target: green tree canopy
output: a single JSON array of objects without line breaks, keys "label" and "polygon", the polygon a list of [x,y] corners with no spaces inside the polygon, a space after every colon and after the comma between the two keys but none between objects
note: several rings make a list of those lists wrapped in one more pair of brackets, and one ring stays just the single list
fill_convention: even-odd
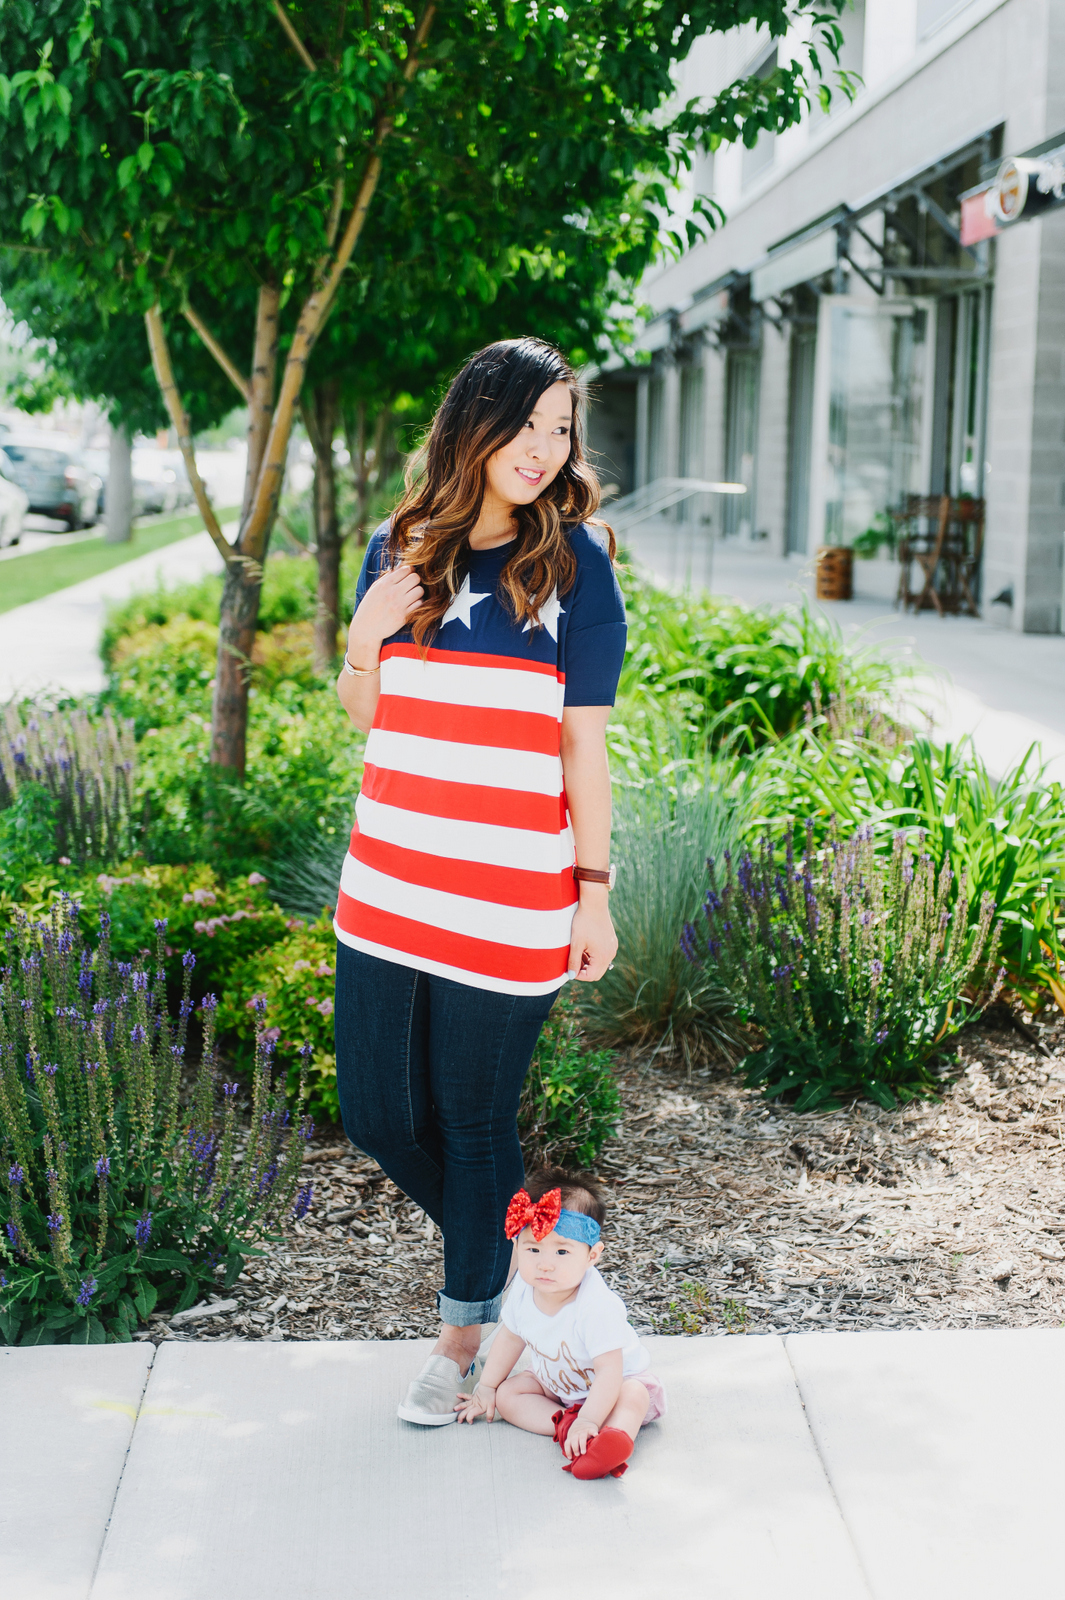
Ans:
[{"label": "green tree canopy", "polygon": [[[700,142],[711,144],[793,124],[840,42],[836,19],[846,0],[578,0],[550,7],[510,0],[470,0],[413,10],[399,0],[314,0],[8,0],[0,12],[0,243],[46,251],[54,270],[78,281],[104,308],[145,315],[156,374],[187,458],[205,520],[227,562],[213,720],[214,758],[243,770],[247,675],[265,553],[306,367],[361,239],[364,245],[350,283],[365,303],[385,261],[400,285],[445,266],[458,299],[477,290],[483,304],[520,271],[561,278],[590,264],[604,292],[612,278],[633,283],[661,247],[667,188]],[[187,415],[165,331],[182,311],[249,405],[249,476],[239,535],[233,548],[224,540],[196,474]],[[767,76],[740,80],[712,102],[674,103],[672,69],[699,35],[751,22],[780,37],[800,23],[814,42]],[[229,333],[230,303],[246,298],[256,304],[237,343]],[[226,306],[226,329],[208,323],[209,305]],[[279,337],[285,360],[275,397]]]}]

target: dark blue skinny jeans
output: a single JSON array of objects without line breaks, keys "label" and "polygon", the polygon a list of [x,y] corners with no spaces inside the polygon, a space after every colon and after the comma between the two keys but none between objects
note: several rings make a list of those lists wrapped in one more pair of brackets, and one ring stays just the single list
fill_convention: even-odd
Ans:
[{"label": "dark blue skinny jeans", "polygon": [[503,1228],[508,1201],[523,1184],[523,1162],[515,1124],[520,1093],[539,1033],[557,995],[515,996],[469,986],[371,956],[338,942],[335,1013],[337,1081],[344,1128],[351,1142],[376,1159],[384,1171],[440,1228],[444,1242],[445,1282],[437,1304],[443,1322],[457,1327],[497,1320],[512,1253]]}]

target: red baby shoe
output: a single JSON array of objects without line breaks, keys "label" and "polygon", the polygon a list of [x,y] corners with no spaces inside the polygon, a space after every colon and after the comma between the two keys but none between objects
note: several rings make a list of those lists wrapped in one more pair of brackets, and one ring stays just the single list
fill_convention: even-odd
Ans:
[{"label": "red baby shoe", "polygon": [[554,1439],[563,1449],[569,1432],[581,1408],[581,1403],[577,1402],[553,1414],[552,1419],[554,1426]]},{"label": "red baby shoe", "polygon": [[614,1427],[606,1427],[589,1440],[585,1453],[567,1461],[562,1469],[578,1479],[587,1480],[598,1479],[606,1476],[621,1477],[627,1469],[627,1462],[634,1448],[634,1441],[625,1431]]}]

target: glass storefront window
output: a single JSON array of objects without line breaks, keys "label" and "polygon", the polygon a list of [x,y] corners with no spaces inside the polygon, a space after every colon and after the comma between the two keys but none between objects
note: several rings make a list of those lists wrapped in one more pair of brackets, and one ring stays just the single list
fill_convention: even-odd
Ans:
[{"label": "glass storefront window", "polygon": [[824,444],[820,480],[821,515],[813,519],[828,544],[850,544],[883,510],[899,505],[908,493],[926,493],[929,468],[934,308],[931,302],[865,302],[842,297],[823,297],[821,317],[828,319],[827,338],[818,337],[828,365],[818,386]]}]

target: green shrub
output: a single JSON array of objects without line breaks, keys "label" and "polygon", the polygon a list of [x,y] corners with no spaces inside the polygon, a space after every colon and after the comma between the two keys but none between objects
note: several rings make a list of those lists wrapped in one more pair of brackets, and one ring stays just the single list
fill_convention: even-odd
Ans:
[{"label": "green shrub", "polygon": [[160,980],[142,962],[120,963],[111,957],[105,917],[95,953],[84,948],[75,906],[68,900],[55,907],[49,921],[32,927],[24,917],[8,940],[9,960],[0,989],[0,1262],[0,1342],[26,1344],[126,1340],[155,1307],[185,1309],[207,1288],[233,1282],[263,1236],[273,1236],[287,1215],[302,1215],[310,1201],[308,1190],[293,1205],[309,1123],[290,1115],[274,1081],[271,1047],[261,1022],[252,1081],[249,1130],[244,1140],[237,1123],[237,1084],[221,1084],[213,1046],[214,1000],[204,1001],[204,1052],[187,1097],[182,1092],[185,1031],[192,1005],[187,980],[177,1020],[171,1020]]},{"label": "green shrub", "polygon": [[760,1084],[768,1097],[796,1094],[796,1110],[836,1109],[851,1096],[867,1096],[886,1108],[935,1089],[928,1063],[940,1045],[995,997],[1003,974],[994,974],[1000,928],[992,929],[993,899],[985,895],[976,928],[968,926],[964,884],[953,918],[948,910],[952,875],[947,863],[937,872],[929,854],[915,858],[898,832],[889,861],[876,855],[871,827],[845,842],[834,836],[818,851],[809,825],[802,858],[795,860],[791,829],[776,854],[764,838],[755,857],[745,851],[736,865],[726,856],[723,883],[711,863],[704,926],[686,926],[682,942],[689,961],[716,973],[764,1036],[764,1044],[740,1063],[749,1084]]},{"label": "green shrub", "polygon": [[623,575],[630,636],[619,688],[619,719],[638,743],[641,722],[663,714],[697,740],[719,742],[740,727],[754,743],[780,737],[800,726],[817,685],[825,698],[847,689],[852,696],[872,697],[887,691],[903,671],[898,662],[845,641],[838,624],[812,608],[805,596],[799,605],[756,610],[708,596],[670,594],[629,574]]},{"label": "green shrub", "polygon": [[23,894],[29,880],[39,875],[43,867],[55,864],[58,856],[56,813],[56,801],[43,785],[31,782],[20,784],[13,803],[0,811],[0,904],[11,905]]},{"label": "green shrub", "polygon": [[730,1055],[737,1040],[733,999],[715,972],[695,968],[683,958],[677,931],[696,914],[704,896],[706,858],[737,846],[752,807],[752,793],[737,764],[720,760],[694,775],[687,765],[667,769],[643,788],[627,786],[615,789],[612,855],[619,869],[609,904],[620,944],[613,966],[596,985],[578,985],[573,1002],[592,1039],[614,1046],[631,1044],[669,1053],[678,1052],[690,1063],[714,1052]]},{"label": "green shrub", "polygon": [[[337,1091],[333,1017],[335,977],[336,939],[328,916],[313,924],[296,926],[269,950],[250,954],[229,969],[219,1012],[219,1027],[235,1036],[243,1045],[243,1059],[250,1060],[259,1026],[255,1001],[264,999],[272,1023],[267,1035],[274,1043],[278,1065],[286,1070],[290,1093],[296,1094],[305,1069],[307,1107],[313,1116],[339,1123],[340,1111]],[[309,1043],[310,1055],[301,1058],[300,1049]]]},{"label": "green shrub", "polygon": [[606,1139],[615,1134],[621,1119],[621,1103],[613,1068],[613,1054],[607,1050],[589,1051],[583,1038],[571,996],[564,992],[558,999],[540,1035],[523,1088],[517,1123],[527,1167],[555,1164],[588,1167],[594,1163]]},{"label": "green shrub", "polygon": [[221,871],[253,871],[271,854],[312,832],[347,836],[362,769],[363,738],[353,730],[336,698],[334,685],[316,681],[310,666],[310,624],[285,624],[259,640],[250,695],[246,779],[240,783],[210,763],[210,718],[217,632],[215,625],[180,616],[162,625],[153,623],[119,639],[113,650],[109,702],[121,715],[132,718],[139,737],[138,787],[148,806],[144,848],[151,861],[209,861]]}]

